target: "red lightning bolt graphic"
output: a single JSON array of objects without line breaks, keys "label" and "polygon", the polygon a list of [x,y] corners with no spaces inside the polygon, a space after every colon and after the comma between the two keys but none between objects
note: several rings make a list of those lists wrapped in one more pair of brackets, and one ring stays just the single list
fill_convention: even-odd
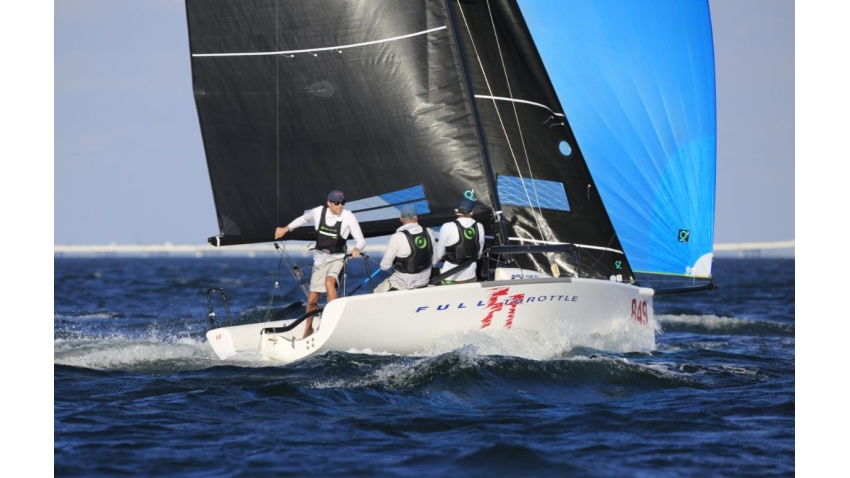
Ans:
[{"label": "red lightning bolt graphic", "polygon": [[521,304],[524,298],[524,294],[517,294],[510,297],[508,302],[510,307],[508,313],[507,320],[504,327],[510,329],[512,325],[517,305]]},{"label": "red lightning bolt graphic", "polygon": [[507,295],[509,291],[509,287],[500,288],[492,289],[489,293],[486,308],[489,312],[487,316],[482,321],[481,329],[485,328],[489,326],[495,313],[502,310],[503,304],[501,297]]}]

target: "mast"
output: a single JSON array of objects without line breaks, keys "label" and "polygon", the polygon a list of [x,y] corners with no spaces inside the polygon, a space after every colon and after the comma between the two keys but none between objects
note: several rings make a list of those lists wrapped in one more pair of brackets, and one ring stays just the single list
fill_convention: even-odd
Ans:
[{"label": "mast", "polygon": [[496,243],[500,245],[507,244],[508,231],[498,194],[496,175],[491,163],[490,156],[479,111],[475,100],[472,79],[467,64],[467,59],[463,48],[460,44],[460,35],[451,0],[445,0],[448,17],[460,61],[461,69],[468,93],[468,97],[471,107],[476,127],[476,131],[484,159],[484,163],[489,189],[490,200],[493,206],[493,214],[498,230]]}]

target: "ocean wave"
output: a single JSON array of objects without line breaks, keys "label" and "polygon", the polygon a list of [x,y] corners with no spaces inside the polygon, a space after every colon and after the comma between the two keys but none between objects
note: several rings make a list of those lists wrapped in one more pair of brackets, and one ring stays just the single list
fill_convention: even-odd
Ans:
[{"label": "ocean wave", "polygon": [[54,340],[54,364],[72,366],[100,370],[119,370],[149,373],[166,373],[207,368],[217,359],[211,349],[206,344],[191,338],[168,337],[164,338],[152,337],[144,339],[130,339],[119,335],[110,337],[88,338],[76,337],[72,339],[60,338]]},{"label": "ocean wave", "polygon": [[475,347],[464,347],[451,352],[431,357],[399,357],[389,358],[356,356],[345,354],[331,353],[313,360],[345,361],[350,365],[358,361],[365,361],[352,373],[314,383],[313,388],[370,389],[432,393],[448,392],[461,395],[479,395],[484,399],[491,390],[510,390],[518,396],[527,398],[539,395],[562,394],[568,389],[571,401],[593,401],[637,393],[649,390],[689,387],[702,388],[689,374],[666,367],[637,363],[624,357],[599,354],[570,356],[542,361],[505,356],[482,355]]}]

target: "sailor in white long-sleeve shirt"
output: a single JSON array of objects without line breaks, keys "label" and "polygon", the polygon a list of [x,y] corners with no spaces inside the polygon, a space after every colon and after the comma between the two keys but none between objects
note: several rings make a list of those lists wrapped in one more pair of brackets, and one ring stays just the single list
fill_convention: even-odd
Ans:
[{"label": "sailor in white long-sleeve shirt", "polygon": [[[479,259],[483,253],[484,243],[484,227],[471,217],[476,203],[468,199],[463,199],[456,210],[457,220],[443,224],[440,229],[435,255],[438,261],[444,261],[440,273],[445,273],[468,260]],[[440,284],[445,284],[475,282],[477,264],[474,262],[461,271],[444,279]]]},{"label": "sailor in white long-sleeve shirt", "polygon": [[[358,222],[353,213],[344,209],[345,197],[343,191],[335,190],[329,193],[326,206],[319,206],[307,212],[302,216],[297,218],[284,227],[278,227],[275,231],[275,239],[280,239],[291,230],[310,223],[314,224],[317,234],[309,296],[306,310],[309,312],[318,308],[319,294],[326,293],[328,302],[337,298],[338,277],[344,264],[348,237],[354,237],[355,245],[351,253],[351,257],[358,257],[365,246],[365,240]],[[312,334],[313,315],[306,320],[304,338]]]},{"label": "sailor in white long-sleeve shirt", "polygon": [[424,229],[419,225],[417,212],[413,204],[407,204],[401,210],[400,220],[403,224],[390,239],[380,265],[382,270],[394,269],[393,274],[379,285],[374,292],[385,292],[393,290],[406,290],[424,287],[428,285],[432,266],[436,263],[434,252],[434,246],[435,242],[433,232],[429,229]]}]

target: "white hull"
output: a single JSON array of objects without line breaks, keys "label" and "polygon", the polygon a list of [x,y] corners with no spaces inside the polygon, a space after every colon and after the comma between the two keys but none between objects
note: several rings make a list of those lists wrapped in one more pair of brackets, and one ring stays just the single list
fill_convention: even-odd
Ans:
[{"label": "white hull", "polygon": [[217,355],[224,360],[238,353],[259,354],[265,359],[290,362],[328,351],[384,353],[403,355],[418,355],[441,350],[447,351],[465,345],[464,340],[475,340],[474,334],[486,334],[487,340],[506,341],[526,340],[534,344],[559,341],[562,350],[577,346],[583,346],[615,352],[649,351],[655,348],[656,325],[652,308],[653,289],[593,279],[541,278],[473,283],[339,298],[326,306],[320,319],[314,320],[314,333],[303,341],[304,324],[287,333],[263,334],[262,330],[271,327],[282,327],[292,321],[277,321],[218,328],[207,332],[208,340]]}]

